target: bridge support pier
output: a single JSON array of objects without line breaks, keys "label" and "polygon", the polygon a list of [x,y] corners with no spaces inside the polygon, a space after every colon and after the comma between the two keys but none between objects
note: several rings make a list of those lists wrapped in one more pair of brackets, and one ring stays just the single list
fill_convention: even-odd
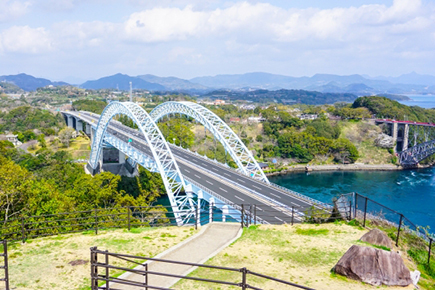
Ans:
[{"label": "bridge support pier", "polygon": [[67,116],[67,126],[70,127],[74,127],[73,124],[73,117],[71,116]]},{"label": "bridge support pier", "polygon": [[90,124],[86,123],[85,126],[85,133],[89,136],[91,136],[91,132],[92,128]]},{"label": "bridge support pier", "polygon": [[395,142],[397,142],[398,132],[398,124],[396,123],[392,123],[392,127],[391,129],[393,140],[393,142],[397,143]]},{"label": "bridge support pier", "polygon": [[78,119],[76,119],[76,131],[78,132],[83,131],[83,124],[82,120]]},{"label": "bridge support pier", "polygon": [[403,142],[402,151],[404,151],[408,149],[409,137],[409,125],[407,124],[405,124],[404,131]]}]

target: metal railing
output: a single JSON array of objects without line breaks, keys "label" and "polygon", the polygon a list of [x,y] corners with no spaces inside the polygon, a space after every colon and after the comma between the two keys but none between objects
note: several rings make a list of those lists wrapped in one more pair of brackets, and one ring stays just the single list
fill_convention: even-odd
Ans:
[{"label": "metal railing", "polygon": [[[176,219],[171,207],[155,206],[141,207],[130,207],[103,208],[84,211],[69,212],[46,215],[30,216],[23,216],[1,222],[0,233],[0,239],[4,239],[10,241],[15,241],[20,240],[24,242],[28,239],[47,236],[87,231],[94,231],[97,235],[99,230],[111,228],[126,228],[150,226],[165,226],[176,225]],[[194,226],[195,222],[193,218],[189,223]]]},{"label": "metal railing", "polygon": [[7,241],[5,240],[4,239],[1,243],[2,249],[2,253],[0,253],[0,257],[4,258],[3,259],[3,266],[0,266],[0,270],[4,270],[4,278],[0,278],[0,281],[4,282],[4,285],[6,290],[10,290],[9,283],[8,261],[8,254]]},{"label": "metal railing", "polygon": [[372,226],[381,226],[383,225],[392,228],[396,228],[395,232],[390,234],[390,236],[395,242],[396,247],[399,246],[399,242],[402,235],[405,233],[417,236],[426,242],[427,252],[428,253],[427,264],[430,265],[432,245],[434,241],[434,236],[427,231],[424,227],[417,226],[401,213],[398,212],[370,198],[354,192],[347,195],[353,205],[351,213],[353,218],[361,222],[363,227],[367,226],[369,219]]},{"label": "metal railing", "polygon": [[[197,281],[206,282],[214,284],[238,287],[242,289],[262,289],[248,283],[249,277],[261,278],[276,282],[280,285],[287,286],[300,289],[313,290],[313,288],[303,286],[276,278],[251,271],[246,268],[237,268],[223,267],[178,261],[169,260],[145,257],[115,253],[98,250],[96,246],[90,249],[91,263],[91,290],[104,289],[119,289],[119,285],[127,285],[131,288],[144,289],[172,289],[148,284],[149,276],[160,276]],[[158,263],[164,263],[174,265],[183,265],[193,267],[203,268],[222,271],[240,273],[240,282],[218,280],[202,277],[184,276],[165,272],[149,271],[149,262]],[[117,271],[123,271],[138,275],[143,276],[143,282],[136,281],[131,279],[112,276],[110,272]],[[112,261],[116,259],[122,260],[138,266],[133,269],[126,267],[116,266]],[[103,286],[99,286],[100,282],[105,282]],[[102,256],[103,260],[98,258]]]}]

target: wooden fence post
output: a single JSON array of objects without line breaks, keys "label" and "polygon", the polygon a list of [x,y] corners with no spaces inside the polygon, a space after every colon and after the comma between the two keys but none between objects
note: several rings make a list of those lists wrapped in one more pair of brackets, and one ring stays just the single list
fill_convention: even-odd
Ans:
[{"label": "wooden fence post", "polygon": [[95,227],[94,225],[95,233],[97,236],[98,234],[98,219],[97,212],[97,208],[94,208],[95,225]]}]

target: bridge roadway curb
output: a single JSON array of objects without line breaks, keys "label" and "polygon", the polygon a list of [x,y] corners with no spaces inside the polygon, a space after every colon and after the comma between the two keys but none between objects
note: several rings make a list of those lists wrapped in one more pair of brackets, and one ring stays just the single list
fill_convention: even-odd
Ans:
[{"label": "bridge roadway curb", "polygon": [[[198,233],[173,247],[155,256],[155,258],[202,264],[216,255],[235,241],[242,236],[243,230],[240,223],[226,223],[214,222],[203,227]],[[148,271],[160,272],[177,275],[186,276],[198,267],[172,264],[150,261],[136,267],[135,270],[145,270],[143,265],[148,264]],[[150,275],[148,278],[148,285],[157,287],[170,288],[180,280],[180,278],[165,277],[165,276]],[[134,274],[127,272],[117,278],[133,281],[144,282],[143,275]],[[137,287],[126,285],[122,285],[115,283],[110,283],[110,288],[115,287],[116,289],[129,290],[137,289]]]}]

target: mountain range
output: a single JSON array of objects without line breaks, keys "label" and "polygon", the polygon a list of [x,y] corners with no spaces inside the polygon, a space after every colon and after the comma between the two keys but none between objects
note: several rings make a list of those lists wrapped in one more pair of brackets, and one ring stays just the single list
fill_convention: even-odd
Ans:
[{"label": "mountain range", "polygon": [[[110,89],[129,90],[129,83],[132,82],[133,89],[143,89],[153,91],[171,91],[204,94],[219,89],[225,89],[239,91],[245,91],[261,89],[274,90],[282,89],[316,91],[324,93],[351,93],[357,95],[386,94],[435,94],[435,76],[418,74],[414,72],[396,77],[386,77],[382,76],[374,77],[356,74],[343,76],[331,74],[316,74],[311,77],[296,77],[260,72],[197,77],[188,80],[175,77],[161,77],[149,74],[134,76],[119,73],[111,76],[107,76],[96,80],[89,80],[79,86],[86,89]],[[51,85],[55,86],[68,85],[64,82],[53,82],[47,79],[34,77],[26,74],[0,76],[0,82],[12,83],[26,91],[33,91],[40,87]]]}]

